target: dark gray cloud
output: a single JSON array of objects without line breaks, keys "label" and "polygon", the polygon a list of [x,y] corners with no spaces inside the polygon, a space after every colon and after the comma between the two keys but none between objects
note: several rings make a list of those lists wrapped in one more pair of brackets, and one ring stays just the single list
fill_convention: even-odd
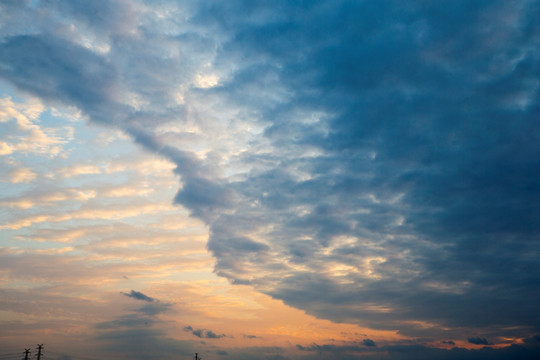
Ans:
[{"label": "dark gray cloud", "polygon": [[136,291],[132,289],[130,293],[121,293],[124,295],[131,298],[138,300],[149,302],[154,302],[155,300],[155,299],[146,295],[141,292]]},{"label": "dark gray cloud", "polygon": [[365,339],[361,342],[366,346],[370,347],[374,347],[378,346],[376,344],[373,340],[369,339]]},{"label": "dark gray cloud", "polygon": [[227,349],[228,358],[231,358],[243,360],[247,360],[257,358],[257,359],[274,360],[283,360],[296,358],[287,352],[287,350],[279,347],[268,346],[266,347],[247,347],[233,348]]},{"label": "dark gray cloud", "polygon": [[224,337],[228,336],[224,334],[217,334],[214,332],[210,330],[202,329],[195,329],[192,327],[188,325],[188,326],[184,327],[184,331],[189,332],[190,332],[195,336],[200,338],[211,339],[219,339]]},{"label": "dark gray cloud", "polygon": [[477,345],[490,345],[489,341],[485,338],[479,337],[470,337],[466,339],[469,343]]},{"label": "dark gray cloud", "polygon": [[[412,335],[423,332],[408,322],[411,318],[431,323],[434,329],[443,324],[457,329],[472,326],[488,330],[503,323],[535,328],[539,314],[527,297],[539,294],[533,275],[539,263],[526,253],[538,251],[537,194],[539,128],[533,120],[538,107],[538,51],[530,50],[538,29],[527,12],[538,8],[537,2],[520,2],[511,6],[501,1],[472,6],[466,2],[428,4],[424,2],[336,3],[313,2],[307,5],[284,4],[245,10],[281,15],[250,25],[232,14],[241,10],[230,3],[204,15],[203,22],[218,16],[235,35],[219,55],[229,59],[239,50],[254,60],[219,90],[232,102],[260,111],[269,124],[264,135],[276,146],[273,154],[248,154],[245,163],[270,163],[263,169],[254,168],[246,180],[232,185],[241,199],[233,214],[222,215],[214,224],[209,246],[218,259],[217,270],[234,281],[247,283],[310,313],[340,321],[357,319],[376,327],[397,328]],[[217,250],[236,234],[244,234],[271,227],[261,235],[270,247],[246,257]],[[287,93],[287,98],[277,103],[261,104],[251,90],[266,86]],[[510,11],[519,20],[509,28],[504,19]],[[309,148],[320,155],[303,155]],[[279,87],[267,78],[279,78]],[[508,274],[522,274],[510,280]]]},{"label": "dark gray cloud", "polygon": [[528,338],[524,339],[524,342],[527,343],[532,343],[532,344],[536,343],[540,343],[540,334],[538,335],[537,335],[531,338]]},{"label": "dark gray cloud", "polygon": [[133,290],[129,293],[121,293],[125,296],[138,300],[143,301],[149,303],[142,307],[137,309],[137,312],[144,314],[148,316],[155,316],[160,314],[171,310],[171,304],[167,303],[163,303],[156,299],[144,294],[144,293]]},{"label": "dark gray cloud", "polygon": [[385,359],[392,360],[397,359],[401,360],[410,359],[443,359],[448,360],[467,359],[471,360],[504,359],[523,359],[532,360],[540,354],[540,348],[531,346],[512,345],[501,349],[497,349],[486,347],[476,350],[472,350],[455,347],[451,350],[434,348],[423,345],[399,345],[365,348],[367,347],[353,346],[319,345],[316,344],[306,347],[298,345],[297,348],[303,352],[311,353],[307,355],[303,359],[311,359],[316,356],[320,359],[357,359],[360,357],[363,359]]},{"label": "dark gray cloud", "polygon": [[[170,17],[157,16],[153,11],[163,3],[123,1],[114,6],[104,2],[82,4],[59,1],[40,2],[40,19],[36,15],[31,33],[8,21],[3,27],[0,48],[0,77],[47,101],[78,106],[91,120],[121,128],[141,145],[176,162],[182,185],[175,199],[207,223],[211,232],[208,248],[216,256],[216,272],[236,284],[245,284],[319,317],[398,331],[411,336],[462,339],[465,333],[496,339],[504,337],[531,337],[539,332],[540,310],[533,300],[539,298],[540,207],[540,127],[536,118],[540,110],[540,27],[534,14],[540,13],[539,1],[367,1],[303,1],[299,2],[215,1],[171,3]],[[59,33],[51,22],[72,22],[79,33]],[[83,43],[81,34],[97,39],[95,44]],[[19,6],[5,6],[5,10],[20,14]]]}]

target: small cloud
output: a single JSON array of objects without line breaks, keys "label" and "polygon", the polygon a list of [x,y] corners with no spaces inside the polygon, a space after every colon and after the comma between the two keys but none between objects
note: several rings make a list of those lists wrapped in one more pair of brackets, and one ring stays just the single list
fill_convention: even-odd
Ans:
[{"label": "small cloud", "polygon": [[451,345],[455,345],[455,342],[451,340],[447,340],[447,341],[444,340],[440,342],[443,344]]},{"label": "small cloud", "polygon": [[369,339],[365,339],[362,341],[363,345],[370,347],[375,347],[377,346],[375,342],[373,340]]},{"label": "small cloud", "polygon": [[215,339],[221,338],[227,336],[224,334],[217,334],[212,331],[208,330],[207,332],[206,330],[206,338]]},{"label": "small cloud", "polygon": [[101,174],[102,170],[98,166],[89,164],[81,164],[59,169],[58,174],[62,177],[67,178],[71,178],[83,175],[90,175]]},{"label": "small cloud", "polygon": [[200,329],[194,329],[194,328],[190,326],[186,326],[183,331],[190,332],[195,336],[200,338],[213,339],[217,339],[222,338],[228,336],[224,334],[217,334],[214,332],[210,330]]},{"label": "small cloud", "polygon": [[128,297],[130,297],[134,299],[148,302],[152,302],[156,301],[155,299],[148,296],[140,292],[133,290],[132,289],[130,293],[121,293],[124,295]]},{"label": "small cloud", "polygon": [[466,340],[468,340],[468,342],[473,344],[480,345],[490,345],[490,344],[486,338],[476,337],[470,337]]},{"label": "small cloud", "polygon": [[36,173],[32,170],[28,168],[18,168],[20,169],[13,170],[9,172],[9,177],[11,182],[14,183],[27,183],[31,182],[37,178],[37,177]]},{"label": "small cloud", "polygon": [[229,354],[227,352],[222,350],[218,350],[217,353],[218,355],[225,356]]},{"label": "small cloud", "polygon": [[195,78],[195,83],[196,87],[205,89],[210,88],[217,86],[219,82],[219,78],[217,75],[213,74],[197,74]]},{"label": "small cloud", "polygon": [[255,335],[244,334],[243,337],[247,339],[252,339],[261,338]]}]

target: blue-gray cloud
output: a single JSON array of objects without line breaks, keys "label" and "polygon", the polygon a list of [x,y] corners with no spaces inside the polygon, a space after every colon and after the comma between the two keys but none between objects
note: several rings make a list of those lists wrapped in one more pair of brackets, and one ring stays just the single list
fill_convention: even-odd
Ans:
[{"label": "blue-gray cloud", "polygon": [[479,337],[470,337],[466,339],[469,343],[477,345],[490,345],[489,341],[485,338]]},{"label": "blue-gray cloud", "polygon": [[375,347],[377,346],[375,342],[373,340],[369,339],[365,339],[362,341],[363,345],[370,347]]},{"label": "blue-gray cloud", "polygon": [[138,300],[143,301],[149,303],[136,310],[140,313],[146,314],[148,316],[155,316],[162,313],[169,311],[171,308],[171,304],[167,303],[163,303],[156,299],[144,294],[144,293],[133,290],[129,293],[121,293],[125,296]]},{"label": "blue-gray cloud", "polygon": [[[0,77],[47,101],[77,106],[93,121],[121,128],[138,143],[176,163],[182,185],[175,199],[210,226],[209,250],[216,256],[216,272],[234,283],[245,284],[316,316],[386,329],[397,329],[408,335],[458,339],[468,332],[484,337],[530,337],[539,331],[540,310],[533,300],[539,298],[540,244],[540,127],[536,118],[540,110],[540,27],[535,15],[540,12],[539,1],[366,1],[254,2],[234,1],[173,2],[158,16],[153,10],[165,5],[153,1],[80,4],[57,0],[40,2],[40,11],[15,4],[3,6],[6,11],[33,19],[31,32],[8,20],[1,28]],[[60,31],[63,21],[74,24],[75,31]],[[80,39],[97,39],[91,45]]]},{"label": "blue-gray cloud", "polygon": [[194,329],[194,328],[190,326],[186,326],[183,331],[190,332],[195,336],[200,338],[211,339],[217,339],[222,338],[228,336],[224,334],[217,334],[214,332],[210,330],[202,329]]},{"label": "blue-gray cloud", "polygon": [[376,359],[400,360],[411,359],[445,359],[449,360],[464,359],[474,360],[511,359],[523,359],[532,360],[540,354],[540,348],[533,346],[528,346],[514,345],[500,349],[495,349],[487,347],[476,350],[454,347],[452,350],[433,348],[423,345],[416,344],[384,346],[376,348],[373,347],[369,348],[351,345],[340,346],[334,345],[322,345],[314,344],[310,346],[305,346],[297,345],[297,349],[310,354],[305,356],[304,359],[312,359],[316,357],[322,359],[356,359],[360,357],[367,360]]},{"label": "blue-gray cloud", "polygon": [[131,298],[138,300],[149,302],[154,302],[155,300],[155,299],[146,295],[141,292],[136,291],[132,289],[130,293],[121,293],[124,295]]}]

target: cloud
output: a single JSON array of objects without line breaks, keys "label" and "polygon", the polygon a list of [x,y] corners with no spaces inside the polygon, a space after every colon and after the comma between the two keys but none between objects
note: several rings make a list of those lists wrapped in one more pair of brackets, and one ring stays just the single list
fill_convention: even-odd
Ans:
[{"label": "cloud", "polygon": [[270,346],[262,346],[260,347],[243,347],[227,349],[226,351],[229,358],[233,358],[243,360],[253,359],[253,358],[269,360],[273,359],[278,360],[282,360],[294,358],[291,356],[287,356],[289,355],[286,349],[280,347]]},{"label": "cloud", "polygon": [[155,300],[155,299],[135,290],[131,290],[131,292],[129,293],[121,293],[124,295],[131,298],[138,300],[149,302],[154,302]]},{"label": "cloud", "polygon": [[88,206],[83,206],[79,209],[70,213],[65,212],[60,214],[50,215],[48,211],[46,214],[22,217],[11,223],[0,226],[0,229],[19,229],[31,226],[31,225],[45,222],[58,223],[72,220],[91,219],[98,220],[126,218],[167,211],[173,208],[169,205],[152,203],[144,200],[138,204],[135,202],[125,205],[119,205],[112,207],[105,208],[100,205],[92,204]]},{"label": "cloud", "polygon": [[44,111],[44,106],[37,98],[30,98],[25,103],[15,102],[9,97],[0,98],[0,125],[4,134],[3,141],[0,142],[0,156],[11,155],[19,153],[48,157],[55,157],[63,153],[64,149],[63,145],[67,142],[71,135],[71,128],[67,126],[61,129],[55,129],[48,127],[44,127],[39,124],[38,118]]},{"label": "cloud", "polygon": [[[386,359],[390,360],[419,359],[446,359],[450,360],[457,359],[483,360],[492,359],[534,359],[539,353],[538,347],[530,347],[515,345],[499,349],[487,348],[470,350],[463,348],[443,349],[435,348],[423,345],[394,345],[375,348],[358,347],[346,345],[342,346],[330,345],[319,345],[315,344],[309,347],[297,346],[298,349],[303,352],[317,352],[318,358],[327,359],[337,358],[344,359],[354,359],[360,356],[365,359]],[[304,358],[309,359],[310,355]]]},{"label": "cloud", "polygon": [[90,175],[99,174],[103,172],[98,166],[92,165],[79,164],[67,168],[59,169],[57,173],[59,176],[68,178],[75,177],[83,175]]},{"label": "cloud", "polygon": [[33,207],[42,206],[40,207],[52,206],[56,203],[66,201],[79,201],[84,202],[97,196],[96,191],[92,189],[76,188],[64,188],[56,191],[52,189],[47,189],[47,191],[29,191],[17,197],[7,197],[2,200],[1,203],[10,207],[22,209],[27,209]]},{"label": "cloud", "polygon": [[540,334],[538,335],[533,336],[535,337],[529,338],[524,339],[524,342],[527,343],[540,343]]},{"label": "cloud", "polygon": [[[118,316],[114,319],[96,324],[96,336],[98,351],[116,354],[116,356],[128,356],[133,358],[142,359],[152,358],[156,356],[168,358],[176,356],[190,356],[193,351],[192,343],[176,339],[169,337],[163,326],[163,321],[159,316],[163,311],[152,312],[147,309],[151,307],[159,307],[164,304],[156,303],[158,301],[139,292],[132,291],[130,294],[123,294],[127,296],[134,294],[137,299],[150,303],[149,304],[128,314]],[[151,303],[146,299],[152,299]]]},{"label": "cloud", "polygon": [[491,345],[486,338],[478,337],[471,337],[467,338],[467,340],[469,343],[477,345]]},{"label": "cloud", "polygon": [[375,347],[377,346],[375,342],[373,340],[369,339],[364,339],[362,342],[365,346],[370,347]]},{"label": "cloud", "polygon": [[[458,0],[451,3],[316,1],[305,3],[254,3],[248,6],[243,1],[173,4],[158,16],[151,3],[123,1],[114,6],[99,2],[77,7],[62,1],[40,3],[40,18],[28,9],[32,32],[11,21],[3,25],[0,47],[0,77],[48,103],[75,106],[94,122],[117,127],[139,144],[174,163],[181,187],[174,199],[207,224],[211,232],[208,247],[216,258],[215,272],[238,284],[244,284],[318,317],[382,329],[396,329],[407,336],[459,338],[464,330],[491,336],[530,337],[539,331],[540,311],[534,302],[538,292],[538,259],[539,219],[540,135],[536,122],[540,84],[537,14],[539,3],[525,0],[513,2],[495,1],[478,4]],[[68,31],[58,22],[65,16],[76,30]],[[78,218],[93,219],[94,212],[77,212]],[[24,13],[19,6],[9,6],[10,15]]]},{"label": "cloud", "polygon": [[156,302],[158,303],[154,303],[146,305],[138,309],[138,311],[145,314],[150,316],[154,316],[171,310],[171,304]]},{"label": "cloud", "polygon": [[19,168],[17,169],[11,170],[8,175],[10,181],[15,184],[20,183],[28,183],[33,181],[37,179],[37,175],[32,169],[26,168]]},{"label": "cloud", "polygon": [[[240,49],[267,62],[248,64],[214,92],[247,109],[258,110],[270,125],[264,130],[265,141],[272,145],[272,152],[246,154],[242,161],[252,169],[243,180],[229,184],[235,191],[234,211],[226,212],[213,222],[209,247],[217,257],[217,271],[237,283],[247,283],[309,313],[339,321],[355,321],[377,327],[395,328],[414,336],[445,326],[493,327],[489,311],[508,314],[495,322],[535,326],[529,316],[537,311],[519,294],[533,290],[532,279],[525,273],[512,285],[493,262],[494,257],[514,269],[536,268],[539,264],[516,248],[505,255],[495,249],[508,249],[516,241],[529,250],[536,248],[538,228],[532,220],[530,192],[513,184],[533,185],[538,146],[512,150],[523,136],[536,144],[537,131],[530,135],[532,111],[539,105],[533,100],[521,110],[502,103],[510,94],[496,91],[505,82],[509,92],[535,93],[526,83],[528,77],[538,78],[538,72],[531,62],[539,53],[527,53],[531,39],[525,29],[533,20],[525,14],[531,3],[523,2],[510,9],[500,2],[482,9],[470,9],[465,2],[454,3],[452,15],[443,19],[440,5],[353,4],[343,2],[330,9],[318,2],[301,10],[290,4],[270,8],[262,6],[257,10],[286,14],[282,20],[248,24],[233,15],[241,10],[234,4],[220,7],[236,37],[217,55],[225,61]],[[502,14],[509,9],[520,18],[519,26],[493,44],[493,37],[482,32],[483,10],[496,15],[488,20],[496,27],[503,26]],[[268,247],[246,256],[220,250],[232,240],[247,235]],[[513,69],[511,56],[496,65],[491,56],[512,47],[528,54]],[[262,104],[256,94],[265,86],[267,92],[289,91],[291,96],[281,102]],[[476,306],[482,298],[496,299],[486,310]],[[414,318],[432,323],[425,330],[408,321]],[[361,14],[363,21],[349,19],[343,14]],[[468,24],[455,33],[455,24]],[[514,127],[516,115],[523,126]],[[508,288],[513,295],[501,296]],[[305,22],[295,16],[302,12]],[[461,312],[476,314],[465,318]],[[478,51],[465,54],[472,47]],[[511,316],[504,309],[513,308]]]},{"label": "cloud", "polygon": [[224,337],[228,336],[224,334],[217,334],[214,332],[210,330],[200,329],[195,329],[188,325],[188,326],[184,327],[184,331],[192,333],[195,336],[200,338],[211,339],[219,339]]}]

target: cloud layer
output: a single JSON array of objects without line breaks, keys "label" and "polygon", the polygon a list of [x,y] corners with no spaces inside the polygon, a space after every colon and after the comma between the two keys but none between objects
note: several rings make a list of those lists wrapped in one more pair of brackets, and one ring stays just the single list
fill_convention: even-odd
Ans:
[{"label": "cloud layer", "polygon": [[[540,170],[540,128],[538,124],[540,81],[540,29],[535,14],[540,13],[539,1],[427,1],[321,1],[299,2],[190,1],[165,3],[146,1],[94,2],[51,0],[34,5],[21,2],[3,4],[0,52],[0,77],[45,101],[78,107],[92,121],[121,129],[138,143],[173,162],[182,181],[175,199],[208,225],[211,233],[208,247],[217,260],[215,271],[236,284],[245,284],[318,317],[384,329],[396,329],[409,336],[474,339],[532,336],[539,331],[540,311],[533,299],[539,298]],[[22,27],[11,19],[28,18],[32,26]],[[14,176],[22,182],[31,175]]]}]

